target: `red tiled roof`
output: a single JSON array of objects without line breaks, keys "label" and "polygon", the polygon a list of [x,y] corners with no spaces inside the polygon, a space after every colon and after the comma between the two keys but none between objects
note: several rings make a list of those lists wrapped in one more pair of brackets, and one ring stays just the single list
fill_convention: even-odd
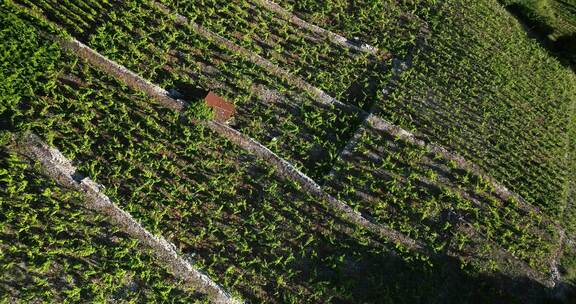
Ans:
[{"label": "red tiled roof", "polygon": [[212,92],[209,92],[205,99],[207,106],[208,106],[214,109],[214,115],[215,113],[214,119],[219,122],[225,122],[231,118],[235,113],[235,106],[229,102],[217,95]]}]

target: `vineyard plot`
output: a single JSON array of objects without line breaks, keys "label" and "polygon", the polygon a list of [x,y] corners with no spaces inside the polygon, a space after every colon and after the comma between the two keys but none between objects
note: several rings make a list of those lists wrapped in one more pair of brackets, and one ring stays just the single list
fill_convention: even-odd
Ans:
[{"label": "vineyard plot", "polygon": [[[539,208],[546,209],[548,215],[557,214],[564,204],[563,195],[569,169],[565,158],[568,124],[573,112],[570,107],[576,96],[573,73],[564,69],[533,42],[528,41],[517,22],[501,7],[485,1],[474,3],[467,1],[462,2],[447,0],[431,4],[426,1],[413,1],[399,4],[400,8],[413,14],[410,18],[418,18],[430,33],[423,48],[415,54],[412,68],[406,71],[388,97],[375,104],[377,115],[407,130],[415,130],[418,136],[457,152],[478,165],[488,174]],[[359,28],[382,28],[377,17],[367,18],[387,8],[385,0],[372,7],[364,1],[349,2],[345,1],[327,2],[281,0],[278,4],[305,20],[351,38],[357,33],[370,33]],[[363,40],[379,47],[378,34],[364,36]]]},{"label": "vineyard plot", "polygon": [[406,58],[409,52],[415,45],[422,28],[426,26],[425,22],[410,12],[413,8],[406,8],[404,3],[386,0],[375,2],[366,0],[352,1],[339,0],[335,1],[265,0],[251,0],[256,3],[266,1],[276,2],[279,6],[306,22],[341,35],[349,39],[353,39],[376,48],[381,52],[389,52],[398,58]]},{"label": "vineyard plot", "polygon": [[[415,130],[418,135],[459,153],[482,168],[485,172],[550,216],[557,216],[565,202],[563,195],[570,163],[566,159],[569,122],[574,113],[570,107],[576,98],[576,88],[573,74],[551,58],[532,41],[527,41],[518,24],[504,11],[483,3],[476,4],[477,8],[470,10],[461,5],[450,5],[451,1],[444,6],[455,12],[436,28],[433,34],[436,38],[414,58],[414,68],[406,72],[398,82],[397,88],[387,101],[380,104],[377,114],[404,128]],[[505,31],[494,31],[490,28],[514,28],[514,36]]]},{"label": "vineyard plot", "polygon": [[[104,192],[151,231],[167,238],[219,283],[243,298],[256,301],[301,302],[334,299],[345,301],[367,301],[390,294],[392,299],[396,297],[388,282],[397,278],[384,272],[366,272],[367,269],[398,269],[398,275],[420,280],[449,273],[434,271],[435,267],[451,269],[460,276],[458,263],[454,261],[430,266],[419,257],[381,239],[375,238],[360,229],[340,221],[323,202],[303,194],[296,186],[279,179],[268,166],[202,127],[189,122],[197,113],[192,109],[183,115],[164,108],[139,94],[124,88],[109,77],[63,53],[50,87],[38,90],[36,98],[30,97],[26,104],[30,110],[23,114],[21,127],[30,128],[62,150],[68,157],[76,160],[79,171],[105,186]],[[465,286],[470,290],[474,279],[465,279]],[[415,280],[402,280],[404,285]],[[374,291],[365,294],[365,287]]]},{"label": "vineyard plot", "polygon": [[[277,171],[280,177],[294,183],[303,191],[321,200],[326,200],[330,207],[344,220],[365,228],[372,233],[386,239],[398,242],[410,249],[422,248],[412,240],[395,231],[380,226],[365,218],[360,214],[355,212],[347,205],[324,192],[318,184],[292,165],[261,144],[224,124],[212,120],[207,116],[199,120],[193,118],[192,123],[205,127],[221,136],[245,151],[262,160]],[[77,40],[62,42],[64,49],[70,50],[75,54],[81,56],[100,69],[127,83],[131,89],[144,91],[150,98],[154,98],[161,106],[178,112],[189,111],[190,106],[194,107],[193,111],[202,110],[196,106],[188,104],[180,100],[175,100],[167,96],[169,93],[154,85],[139,76],[109,60],[77,41]]]},{"label": "vineyard plot", "polygon": [[184,287],[135,241],[111,224],[107,219],[84,208],[82,195],[58,186],[47,177],[42,175],[34,164],[1,146],[0,148],[0,205],[2,212],[0,219],[0,262],[2,268],[0,275],[0,300],[9,302],[16,300],[27,302],[45,301],[52,302],[77,301],[88,298],[99,301],[164,301],[171,299],[181,303],[206,302],[202,296]]},{"label": "vineyard plot", "polygon": [[[328,170],[339,149],[344,145],[357,123],[358,114],[337,106],[319,104],[311,97],[296,90],[281,80],[270,75],[264,70],[198,35],[189,28],[177,25],[171,17],[160,12],[157,8],[134,2],[112,3],[116,5],[108,7],[112,20],[101,24],[97,22],[92,25],[99,28],[83,42],[106,56],[166,89],[180,89],[192,86],[207,88],[235,103],[237,110],[233,127],[262,143],[276,153],[292,162],[300,169],[313,178],[321,176]],[[65,20],[51,17],[54,9],[44,5],[42,13],[72,33],[72,26]],[[152,31],[143,32],[141,28],[148,28]],[[60,11],[67,6],[59,6]]]},{"label": "vineyard plot", "polygon": [[217,0],[202,2],[193,2],[167,1],[161,1],[170,8],[207,29],[212,31],[262,57],[298,76],[335,98],[345,103],[350,103],[361,108],[367,108],[373,101],[369,99],[362,99],[352,100],[348,99],[345,93],[354,82],[369,83],[369,77],[363,77],[367,70],[372,72],[372,77],[379,77],[384,83],[389,75],[385,72],[389,67],[391,54],[380,54],[376,57],[368,54],[351,50],[342,46],[331,43],[327,38],[300,28],[283,19],[277,17],[274,13],[262,9],[256,5],[247,1],[234,2]]},{"label": "vineyard plot", "polygon": [[[352,296],[345,290],[337,291],[349,285],[369,284],[364,280],[357,281],[344,273],[329,276],[331,284],[326,288],[326,273],[334,274],[325,263],[333,263],[334,267],[345,267],[342,257],[347,256],[353,260],[374,259],[378,254],[395,255],[392,247],[363,235],[362,231],[342,223],[325,208],[325,204],[307,196],[290,184],[279,180],[270,168],[201,127],[186,122],[176,113],[161,108],[150,101],[131,92],[127,92],[111,80],[80,62],[63,67],[53,90],[31,102],[30,106],[51,113],[32,129],[52,142],[71,158],[76,160],[79,170],[105,186],[104,192],[152,232],[165,236],[176,245],[177,249],[194,260],[197,266],[205,270],[221,284],[249,299],[302,302],[304,298],[312,297],[318,300],[333,297],[348,299]],[[82,79],[82,83],[72,87],[61,79]]]},{"label": "vineyard plot", "polygon": [[72,161],[68,159],[56,148],[51,147],[40,139],[34,133],[28,133],[17,135],[15,146],[17,151],[28,158],[38,161],[46,175],[62,186],[82,193],[84,197],[84,207],[108,218],[110,222],[133,239],[138,241],[150,253],[177,278],[188,287],[207,297],[211,302],[221,304],[236,304],[240,303],[203,273],[196,268],[188,261],[178,254],[174,245],[162,237],[151,233],[143,227],[128,213],[120,208],[105,195],[101,190],[104,186],[84,176],[72,165]]},{"label": "vineyard plot", "polygon": [[[13,135],[32,131],[72,160],[78,171],[75,177],[88,176],[102,192],[147,230],[175,244],[174,251],[239,299],[271,303],[370,303],[465,302],[540,303],[568,278],[563,272],[573,258],[570,222],[573,183],[565,169],[573,167],[572,141],[564,135],[574,131],[574,122],[565,125],[573,82],[552,63],[548,74],[536,69],[537,79],[558,76],[567,81],[552,88],[537,82],[535,92],[524,104],[517,100],[528,97],[528,81],[485,80],[494,74],[509,80],[516,79],[492,64],[509,62],[481,49],[507,51],[493,31],[482,37],[475,36],[475,29],[456,27],[472,16],[491,20],[493,7],[469,1],[470,11],[464,10],[454,1],[375,2],[368,12],[367,1],[345,2],[283,1],[279,2],[310,21],[352,38],[356,29],[379,25],[382,19],[398,12],[402,22],[390,24],[391,33],[400,26],[408,29],[393,61],[386,57],[382,65],[412,61],[401,75],[386,67],[379,72],[359,61],[348,61],[359,82],[335,83],[343,103],[357,104],[370,99],[377,112],[372,115],[333,103],[319,103],[310,93],[213,40],[155,6],[152,1],[11,0],[0,7],[2,63],[0,89],[0,152]],[[142,244],[128,243],[97,259],[121,259],[117,285],[103,289],[121,300],[135,293],[136,301],[159,301],[172,296],[187,302],[206,300],[178,282],[142,250]],[[118,81],[117,73],[99,69],[63,50],[75,41],[70,34],[149,81],[137,80],[151,90]],[[193,97],[178,101],[172,99],[199,88],[210,89],[234,102],[239,112],[231,127],[215,123],[204,103]],[[417,243],[416,248],[345,218],[334,206],[335,197],[355,208],[357,215]],[[286,25],[296,35],[305,35],[306,46],[337,44],[314,35],[273,13],[255,16],[275,30]],[[537,47],[516,36],[519,69],[526,70],[539,60]],[[256,0],[236,6],[214,1],[196,4],[198,8],[210,3],[216,7],[207,16],[219,16],[260,7]],[[279,168],[288,161],[324,185],[315,192]],[[25,288],[20,293],[0,279],[0,287],[19,298],[50,297],[52,288],[39,280],[41,296]],[[13,155],[0,153],[0,184],[12,183]],[[299,64],[278,56],[276,64],[318,86],[325,80],[298,73]],[[521,134],[523,146],[506,155],[497,128],[504,135]],[[106,267],[79,268],[79,276],[90,275],[98,284],[110,282]],[[80,286],[46,301],[94,294],[94,280]],[[29,211],[7,202],[8,213],[0,212],[0,221],[8,218],[34,220]],[[467,93],[442,78],[450,76],[441,63],[453,59],[460,64],[446,65],[458,77],[469,77],[469,83],[458,82]],[[218,19],[201,23],[224,37],[235,23]],[[62,202],[52,221],[77,224],[79,210],[63,212]],[[477,107],[462,102],[466,96],[473,100],[502,99],[503,108]],[[23,230],[32,240],[60,238],[61,232],[48,230]],[[18,254],[0,265],[13,271],[30,260],[28,254]],[[110,227],[106,218],[92,214],[99,227],[109,227],[102,239],[127,236]],[[344,3],[359,4],[358,28],[337,12],[355,8]],[[392,40],[382,40],[386,34],[363,38],[387,54]],[[415,47],[408,33],[425,24],[430,33]],[[445,42],[464,31],[463,41],[473,40],[483,47],[469,52],[464,44]],[[229,38],[259,56],[273,56],[238,36]],[[198,22],[183,3],[165,0],[160,2]],[[533,119],[540,114],[563,119],[536,128]],[[151,278],[136,291],[128,278],[151,274]],[[309,63],[333,76],[339,66],[329,67],[324,60]],[[282,157],[254,152],[261,142]],[[3,207],[5,194],[30,185],[18,182],[19,187],[0,188]],[[0,237],[0,262],[11,247]],[[69,193],[80,203],[79,195],[53,185],[53,194]],[[529,162],[523,149],[534,149],[537,165]],[[70,227],[76,238],[86,238],[86,229]],[[309,20],[298,8],[319,8]],[[70,251],[83,253],[84,245],[73,242]],[[420,97],[422,91],[438,93],[439,99]],[[257,40],[264,34],[258,28],[247,27],[255,33],[251,38]],[[243,144],[224,133],[231,132],[254,146]],[[524,173],[528,183],[506,177]],[[436,57],[438,52],[453,52],[450,59]],[[503,191],[498,180],[521,195]],[[36,172],[18,179],[36,181]],[[520,129],[522,117],[532,129]],[[480,57],[482,70],[471,68]],[[13,229],[5,233],[10,240],[18,230]],[[288,48],[290,39],[276,42]],[[541,181],[544,188],[530,192]],[[462,154],[482,167],[460,158]],[[495,20],[491,27],[505,28]],[[238,24],[252,19],[243,15]],[[449,108],[449,99],[454,97],[454,108]],[[422,18],[423,25],[409,18]],[[489,145],[494,138],[499,147]],[[557,222],[561,212],[565,222]]]},{"label": "vineyard plot", "polygon": [[[501,246],[511,254],[543,273],[549,273],[551,256],[556,247],[556,235],[549,232],[555,228],[553,223],[543,215],[532,210],[526,210],[512,199],[505,200],[494,193],[491,184],[471,172],[460,169],[451,161],[431,152],[427,148],[414,145],[367,126],[360,130],[356,145],[342,155],[341,159],[336,165],[326,184],[328,191],[363,213],[376,218],[379,222],[425,243],[435,252],[446,252],[464,256],[468,254],[489,255],[491,251],[471,253],[468,248],[470,242],[477,242],[489,246]],[[458,229],[462,222],[473,228],[477,239]],[[505,261],[489,260],[489,264],[480,266],[489,269]]]},{"label": "vineyard plot", "polygon": [[[197,120],[199,113],[192,109],[183,115],[164,108],[133,91],[128,90],[111,78],[69,55],[60,53],[32,30],[28,36],[12,37],[20,42],[14,45],[40,44],[39,49],[49,49],[39,59],[51,61],[52,67],[44,67],[45,77],[33,80],[15,102],[16,113],[10,116],[16,130],[32,130],[51,143],[62,149],[69,159],[74,159],[82,175],[86,175],[103,185],[102,190],[155,234],[163,235],[177,245],[177,249],[231,290],[241,293],[242,298],[287,302],[317,301],[337,297],[350,301],[357,296],[370,297],[353,291],[370,284],[370,280],[355,280],[345,273],[339,274],[326,265],[347,267],[342,259],[349,255],[351,260],[387,262],[391,259],[380,259],[380,255],[397,256],[388,246],[364,236],[360,229],[342,224],[322,203],[301,193],[294,185],[280,181],[271,169],[200,126],[191,124],[189,120]],[[36,66],[27,66],[33,71]]]}]

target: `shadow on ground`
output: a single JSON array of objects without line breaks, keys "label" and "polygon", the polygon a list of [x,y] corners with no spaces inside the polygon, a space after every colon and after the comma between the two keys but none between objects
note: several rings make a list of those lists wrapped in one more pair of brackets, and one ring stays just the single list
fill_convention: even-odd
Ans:
[{"label": "shadow on ground", "polygon": [[529,13],[520,5],[516,4],[513,4],[505,6],[506,10],[516,18],[522,25],[528,36],[538,41],[550,54],[558,59],[565,66],[569,67],[576,72],[576,33],[567,34],[557,38],[556,40],[553,40],[548,36],[553,33],[554,29],[553,27],[541,20],[529,17]]}]

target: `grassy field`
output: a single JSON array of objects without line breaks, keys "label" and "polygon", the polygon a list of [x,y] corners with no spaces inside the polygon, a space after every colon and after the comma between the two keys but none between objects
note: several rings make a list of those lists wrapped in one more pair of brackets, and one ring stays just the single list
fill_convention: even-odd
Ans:
[{"label": "grassy field", "polygon": [[[175,252],[237,299],[253,303],[519,303],[568,302],[576,274],[576,191],[576,76],[527,34],[520,23],[494,0],[348,1],[277,1],[287,14],[266,9],[263,1],[179,1],[9,0],[0,4],[0,207],[0,278],[1,302],[210,302],[215,300],[185,284],[166,267],[166,262],[99,212],[86,208],[86,195],[53,181],[40,163],[19,151],[18,135],[32,132],[71,160],[80,175],[99,183],[99,190],[147,230],[173,244]],[[315,183],[311,188],[282,173],[286,169],[203,124],[212,118],[210,111],[194,93],[198,89],[212,90],[234,103],[238,112],[226,127],[246,135],[298,169]],[[188,106],[182,112],[169,109],[156,97],[137,90],[61,46],[74,38],[160,88],[178,91]],[[334,207],[335,200],[366,221],[355,222]],[[318,29],[304,25],[305,21],[350,39],[337,42]],[[553,2],[569,15],[569,2]]]}]

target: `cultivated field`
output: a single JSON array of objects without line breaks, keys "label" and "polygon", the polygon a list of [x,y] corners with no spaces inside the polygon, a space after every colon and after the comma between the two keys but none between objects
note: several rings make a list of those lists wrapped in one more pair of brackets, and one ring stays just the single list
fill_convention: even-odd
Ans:
[{"label": "cultivated field", "polygon": [[[522,26],[496,0],[344,1],[248,0],[244,1],[108,0],[7,0],[0,4],[0,249],[0,302],[42,302],[395,303],[514,303],[569,302],[576,277],[576,76],[526,34]],[[236,114],[227,122],[216,121],[202,94],[212,91],[235,104]]]}]

